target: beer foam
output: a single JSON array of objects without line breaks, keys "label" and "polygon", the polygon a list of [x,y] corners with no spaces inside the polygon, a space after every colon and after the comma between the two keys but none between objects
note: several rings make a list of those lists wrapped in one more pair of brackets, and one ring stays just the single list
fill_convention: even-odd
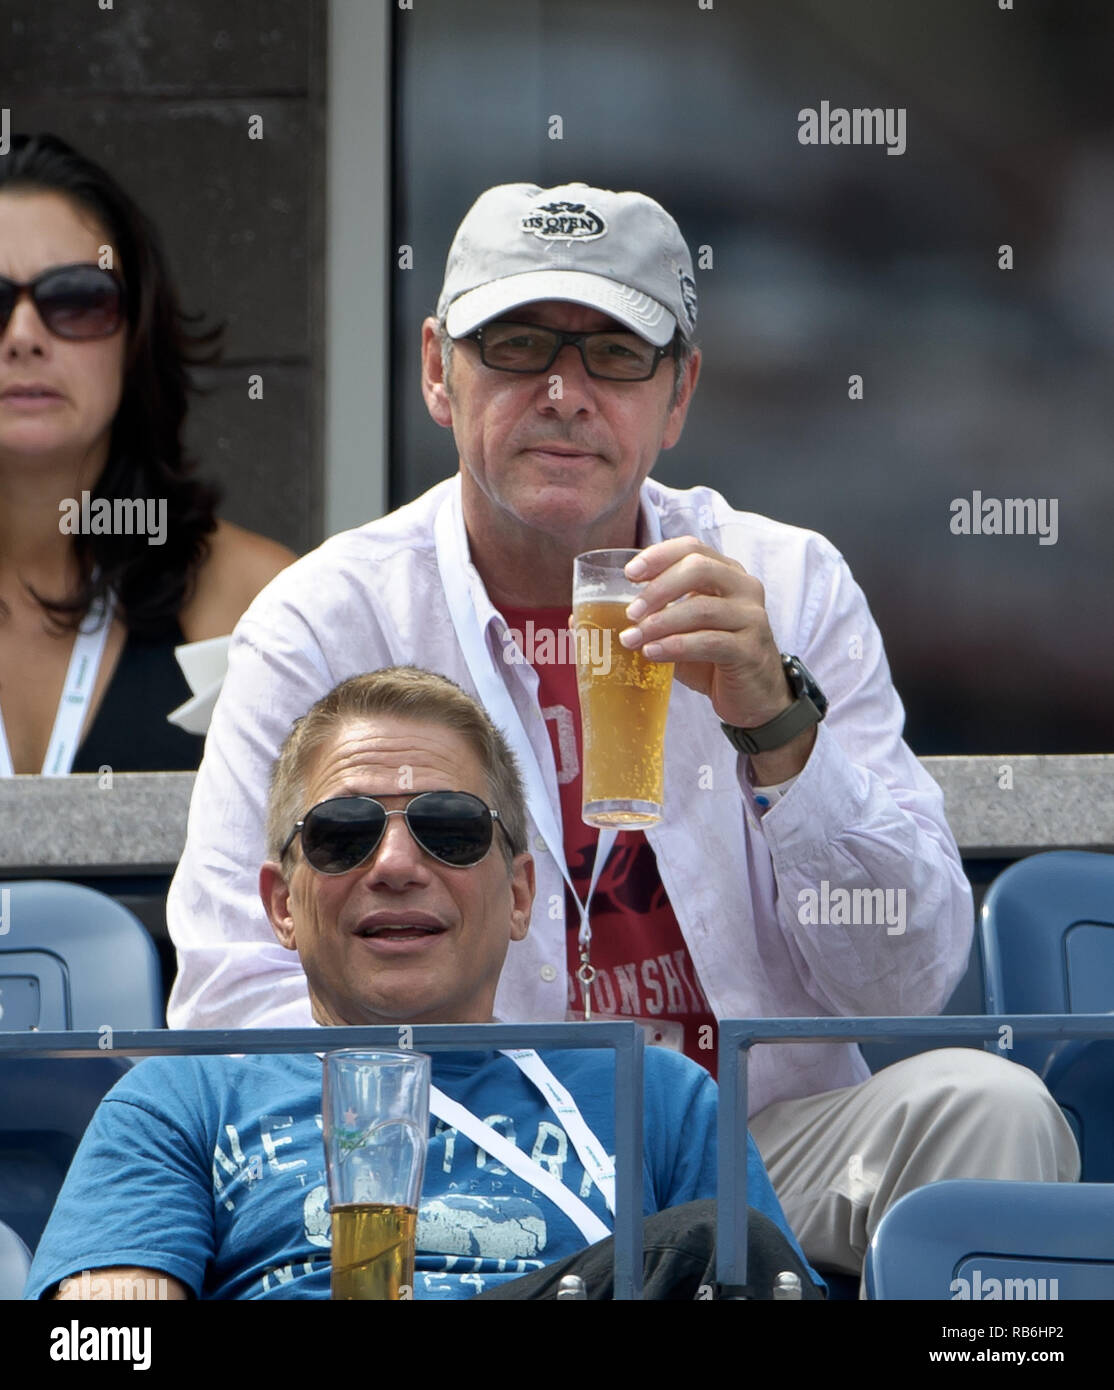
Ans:
[{"label": "beer foam", "polygon": [[574,587],[573,604],[588,602],[621,602],[628,605],[636,595],[632,590],[631,582],[619,571],[615,576],[604,576],[587,580],[582,580]]}]

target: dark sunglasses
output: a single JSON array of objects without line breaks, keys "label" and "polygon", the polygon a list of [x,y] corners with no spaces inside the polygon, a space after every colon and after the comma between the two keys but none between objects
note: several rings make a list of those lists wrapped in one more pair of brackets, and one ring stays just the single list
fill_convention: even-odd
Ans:
[{"label": "dark sunglasses", "polygon": [[108,337],[117,331],[123,319],[125,299],[123,285],[112,273],[88,262],[50,268],[29,282],[19,283],[0,276],[0,335],[6,330],[20,296],[25,292],[29,294],[45,327],[58,337],[74,340],[90,340]]},{"label": "dark sunglasses", "polygon": [[389,816],[403,816],[415,842],[436,860],[451,867],[471,867],[479,864],[490,850],[496,822],[507,833],[497,812],[471,793],[444,790],[417,794],[404,809],[388,810],[370,796],[348,796],[329,799],[313,807],[292,829],[279,855],[282,859],[300,832],[304,857],[315,871],[329,875],[345,874],[371,859],[381,842]]}]

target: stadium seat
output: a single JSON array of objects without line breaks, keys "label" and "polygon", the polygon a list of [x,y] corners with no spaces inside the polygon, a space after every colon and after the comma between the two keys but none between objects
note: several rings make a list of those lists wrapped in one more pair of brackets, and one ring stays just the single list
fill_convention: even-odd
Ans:
[{"label": "stadium seat", "polygon": [[126,1057],[51,1059],[9,1059],[0,1064],[0,1221],[12,1227],[33,1252],[36,1246],[77,1147],[102,1097],[133,1064]]},{"label": "stadium seat", "polygon": [[0,1031],[134,1029],[163,1027],[164,1021],[158,954],[145,928],[127,908],[95,890],[72,883],[35,880],[0,884]]},{"label": "stadium seat", "polygon": [[[1097,1013],[1114,1012],[1114,855],[1074,851],[1060,851],[1028,857],[1005,870],[989,888],[980,912],[986,1011],[994,1014]],[[1114,1041],[1071,1041],[1019,1040],[1007,1055],[1039,1073],[1065,1113],[1079,1141],[1084,1181],[1114,1182]]]},{"label": "stadium seat", "polygon": [[106,1056],[80,1059],[13,1059],[0,1062],[0,1217],[34,1250],[75,1150],[101,1097],[132,1064],[127,1058],[111,1054],[113,1031],[163,1027],[163,1005],[157,953],[147,931],[128,909],[93,889],[66,882],[12,881],[0,885],[0,1032],[74,1030],[98,1032],[105,1040]]},{"label": "stadium seat", "polygon": [[17,1300],[21,1298],[30,1266],[30,1254],[25,1244],[17,1234],[4,1223],[0,1221],[0,1300]]},{"label": "stadium seat", "polygon": [[865,1271],[868,1298],[883,1300],[1073,1300],[1114,1298],[1114,1185],[953,1180],[929,1184],[902,1197],[883,1216],[868,1250]]}]

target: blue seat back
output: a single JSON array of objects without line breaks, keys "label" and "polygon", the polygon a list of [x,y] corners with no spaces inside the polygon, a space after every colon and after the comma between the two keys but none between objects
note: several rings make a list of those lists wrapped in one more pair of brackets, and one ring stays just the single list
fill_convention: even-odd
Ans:
[{"label": "blue seat back", "polygon": [[11,1059],[0,1062],[0,1221],[11,1227],[34,1251],[75,1152],[101,1098],[133,1064],[125,1057],[45,1059]]},{"label": "blue seat back", "polygon": [[144,926],[127,908],[93,889],[66,882],[17,881],[0,884],[0,1031],[88,1030],[103,1035],[106,1057],[64,1060],[14,1059],[0,1063],[0,1218],[34,1250],[73,1155],[101,1097],[131,1065],[127,1059],[110,1055],[114,1031],[164,1026],[159,964],[156,949]]},{"label": "blue seat back", "polygon": [[[1011,866],[990,886],[980,912],[987,1013],[1005,1014],[1056,1013],[1102,1013],[1114,1011],[1114,855],[1065,850],[1034,856]],[[1009,1056],[1041,1074],[1074,1130],[1083,1160],[1082,1175],[1088,1181],[1114,1182],[1114,1043],[1107,1041],[1057,1043],[1051,1040],[1019,1041]]]},{"label": "blue seat back", "polygon": [[984,965],[985,999],[988,1014],[1102,1012],[1114,1010],[1114,856],[1080,851],[1059,851],[1030,857],[1007,868],[988,889],[979,914]]},{"label": "blue seat back", "polygon": [[0,882],[0,1031],[160,1028],[164,1023],[160,972],[156,948],[143,924],[125,907],[100,892],[74,883],[47,881]]},{"label": "blue seat back", "polygon": [[865,1269],[868,1297],[877,1299],[968,1300],[1053,1300],[1114,1298],[1114,1185],[953,1180],[926,1185],[902,1197],[882,1217],[868,1251]]}]

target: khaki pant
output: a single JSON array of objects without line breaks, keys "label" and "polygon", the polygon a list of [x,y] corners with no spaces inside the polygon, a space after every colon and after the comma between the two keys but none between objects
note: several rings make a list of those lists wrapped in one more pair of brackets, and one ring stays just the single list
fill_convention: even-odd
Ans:
[{"label": "khaki pant", "polygon": [[750,1125],[785,1213],[811,1263],[818,1268],[860,1274],[868,1244],[885,1210],[902,1195],[927,1183],[952,1177],[1038,1181],[1077,1181],[1081,1164],[1075,1139],[1057,1104],[1033,1071],[994,1055],[972,1049],[952,1048],[928,1052],[888,1066],[863,1083],[814,1096],[775,1103],[751,1118]]}]

